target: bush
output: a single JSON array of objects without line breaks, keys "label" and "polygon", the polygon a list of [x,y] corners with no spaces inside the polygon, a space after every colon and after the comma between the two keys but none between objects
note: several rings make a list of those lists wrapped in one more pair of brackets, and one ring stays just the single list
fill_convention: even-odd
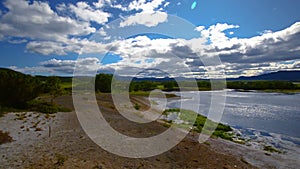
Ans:
[{"label": "bush", "polygon": [[27,101],[27,106],[29,110],[43,113],[50,113],[48,114],[59,112],[70,112],[71,110],[67,108],[61,107],[52,103],[47,102],[40,100],[33,100],[28,102]]},{"label": "bush", "polygon": [[54,76],[50,76],[50,78],[49,76],[43,85],[44,94],[45,93],[49,93],[51,96],[51,103],[53,103],[53,100],[57,97],[62,94],[63,91],[61,87],[61,79],[60,81],[59,77]]},{"label": "bush", "polygon": [[0,130],[0,145],[6,143],[14,141],[13,140],[11,136],[10,137],[8,132],[4,132]]},{"label": "bush", "polygon": [[224,131],[220,130],[215,130],[217,131],[214,131],[213,135],[224,139],[232,141],[233,139],[232,140],[232,135],[231,135],[228,133]]},{"label": "bush", "polygon": [[227,132],[232,131],[232,128],[230,126],[219,123],[216,129],[217,130],[219,130]]},{"label": "bush", "polygon": [[136,103],[134,106],[135,109],[138,110],[142,107],[140,105]]},{"label": "bush", "polygon": [[263,150],[266,151],[273,153],[276,152],[276,153],[280,153],[282,152],[278,150],[271,146],[264,146]]}]

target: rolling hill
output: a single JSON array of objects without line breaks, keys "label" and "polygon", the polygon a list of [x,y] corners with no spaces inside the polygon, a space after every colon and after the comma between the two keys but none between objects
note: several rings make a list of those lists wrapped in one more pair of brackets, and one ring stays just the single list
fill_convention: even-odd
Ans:
[{"label": "rolling hill", "polygon": [[266,74],[258,75],[260,76],[244,77],[242,76],[238,78],[231,78],[226,80],[276,80],[293,81],[300,81],[300,71],[277,71],[279,72],[275,72]]}]

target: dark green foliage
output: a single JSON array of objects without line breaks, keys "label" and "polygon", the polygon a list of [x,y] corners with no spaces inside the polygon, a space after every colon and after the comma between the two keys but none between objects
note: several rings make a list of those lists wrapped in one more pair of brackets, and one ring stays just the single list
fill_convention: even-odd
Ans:
[{"label": "dark green foliage", "polygon": [[[207,80],[197,80],[198,90],[206,90],[204,91],[211,90],[221,90],[227,87],[227,88],[232,89],[254,90],[280,89],[287,89],[291,90],[296,89],[300,89],[300,87],[299,87],[291,82],[287,81],[228,81],[226,84],[222,81],[214,80],[213,83],[213,87],[211,81]],[[164,91],[178,91],[179,89],[177,82],[174,80],[170,80],[168,81],[157,82],[155,81],[135,81],[131,82],[130,87],[130,91],[150,91],[156,89],[160,89]],[[192,87],[193,82],[189,81],[183,81],[179,83],[181,83],[183,87],[183,90],[187,89],[188,90],[197,90]]]},{"label": "dark green foliage", "polygon": [[263,150],[266,151],[273,153],[276,152],[276,153],[280,153],[282,152],[278,150],[271,146],[264,146]]},{"label": "dark green foliage", "polygon": [[286,81],[229,81],[231,82],[227,82],[227,88],[232,89],[236,89],[253,90],[258,90],[275,89],[296,89],[296,87],[292,82]]},{"label": "dark green foliage", "polygon": [[40,81],[29,75],[25,75],[21,73],[14,71],[6,69],[0,69],[0,105],[5,106],[12,107],[16,107],[18,108],[23,107],[26,102],[35,98],[40,94],[42,90]]},{"label": "dark green foliage", "polygon": [[130,83],[130,87],[129,90],[132,91],[150,91],[156,89],[158,84],[159,84],[158,82],[144,81],[134,82],[134,81]]},{"label": "dark green foliage", "polygon": [[142,107],[140,105],[136,103],[134,106],[135,109],[138,110]]},{"label": "dark green foliage", "polygon": [[95,90],[100,92],[107,93],[111,92],[111,86],[113,75],[109,74],[99,74],[96,76],[95,85]]},{"label": "dark green foliage", "polygon": [[6,107],[0,106],[0,117],[2,117],[5,113],[10,112],[20,112],[24,110],[20,109],[11,107]]},{"label": "dark green foliage", "polygon": [[57,97],[62,94],[61,81],[59,78],[60,77],[53,76],[49,76],[51,77],[48,77],[43,85],[44,93],[47,93],[51,95],[51,103],[53,103],[53,100]]},{"label": "dark green foliage", "polygon": [[34,100],[27,102],[27,109],[31,111],[34,111],[44,113],[50,113],[48,114],[59,112],[70,112],[71,110],[67,108],[61,107],[52,103],[47,102],[42,100]]},{"label": "dark green foliage", "polygon": [[217,130],[226,131],[224,132],[232,131],[232,128],[230,126],[222,124],[223,123],[219,123],[216,129]]},{"label": "dark green foliage", "polygon": [[211,85],[210,81],[197,81],[197,83],[199,90],[210,90],[211,89]]},{"label": "dark green foliage", "polygon": [[[3,112],[18,111],[26,111],[26,110],[46,113],[50,113],[71,111],[71,110],[63,108],[53,104],[53,100],[57,97],[62,94],[61,83],[60,78],[52,76],[53,77],[34,77],[17,72],[12,70],[6,69],[0,69],[0,116],[2,116]],[[51,104],[45,101],[39,100],[34,100],[38,95],[44,93],[51,94]],[[44,81],[40,81],[40,79]]]},{"label": "dark green foliage", "polygon": [[[72,83],[72,81],[73,77],[58,77],[62,83]],[[38,76],[35,76],[38,80],[42,81],[46,81],[48,78],[48,76],[42,76],[36,75]]]},{"label": "dark green foliage", "polygon": [[178,83],[177,85],[176,81],[165,81],[167,82],[162,82],[163,87],[164,85],[164,90],[167,91],[171,91],[178,88]]},{"label": "dark green foliage", "polygon": [[224,139],[232,141],[233,139],[232,140],[232,135],[222,130],[217,130],[217,129],[213,132],[213,136],[219,137]]}]

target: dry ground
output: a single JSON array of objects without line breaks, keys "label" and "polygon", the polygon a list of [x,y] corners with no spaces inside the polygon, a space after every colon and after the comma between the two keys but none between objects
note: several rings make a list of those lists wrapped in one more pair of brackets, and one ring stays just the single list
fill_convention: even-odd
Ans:
[{"label": "dry ground", "polygon": [[[63,113],[58,113],[48,117],[44,114],[27,112],[22,114],[22,118],[14,113],[7,114],[0,119],[0,130],[8,131],[15,141],[13,142],[0,145],[0,168],[86,168],[90,169],[95,168],[128,168],[132,169],[143,168],[170,169],[181,168],[214,168],[218,169],[245,168],[257,168],[252,165],[254,165],[265,168],[276,168],[278,159],[276,155],[266,156],[263,151],[251,150],[246,147],[222,140],[216,139],[211,139],[205,144],[199,144],[196,140],[197,134],[191,134],[175,147],[163,154],[154,157],[142,159],[133,159],[121,157],[110,153],[101,148],[88,138],[82,129],[77,119],[75,112]],[[155,122],[143,125],[131,122],[123,118],[114,108],[110,95],[104,94],[97,96],[99,106],[107,121],[118,131],[131,136],[138,137],[150,137],[168,129],[159,123]],[[56,99],[56,103],[72,108],[72,96],[63,96]],[[133,97],[134,102],[138,102],[141,105],[143,110],[147,109],[147,101],[139,97]]]}]

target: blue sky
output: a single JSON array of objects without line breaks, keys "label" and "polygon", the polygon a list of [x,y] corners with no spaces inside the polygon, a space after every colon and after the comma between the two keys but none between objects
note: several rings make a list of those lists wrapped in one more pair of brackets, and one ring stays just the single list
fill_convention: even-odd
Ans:
[{"label": "blue sky", "polygon": [[[0,5],[0,46],[1,52],[0,61],[0,67],[11,68],[28,74],[59,75],[72,75],[72,71],[76,66],[85,69],[96,69],[100,71],[111,73],[118,70],[126,75],[130,75],[134,72],[158,67],[168,72],[174,72],[173,76],[188,76],[192,74],[183,70],[177,70],[180,66],[189,68],[196,77],[207,77],[207,71],[224,71],[228,77],[250,76],[282,70],[300,70],[299,56],[300,52],[300,43],[296,40],[300,38],[300,14],[299,10],[300,0],[207,0],[137,0],[133,1],[123,0],[91,0],[87,1],[73,0],[37,0],[33,1],[19,0],[3,0]],[[142,27],[156,29],[173,25],[178,27],[169,31],[179,32],[186,37],[171,37],[155,34],[138,34]],[[219,58],[222,63],[218,65],[209,66],[202,63],[200,57],[209,55]],[[120,30],[124,32],[131,30],[136,31],[137,35],[129,37],[113,38],[114,34]],[[194,25],[194,29],[182,24],[178,24],[176,20],[180,21],[184,20]],[[120,19],[116,28],[107,28],[115,19]],[[176,61],[170,55],[177,54],[181,61]],[[193,4],[197,3],[194,9],[190,9]],[[113,51],[109,54],[105,54],[109,49]]]}]

